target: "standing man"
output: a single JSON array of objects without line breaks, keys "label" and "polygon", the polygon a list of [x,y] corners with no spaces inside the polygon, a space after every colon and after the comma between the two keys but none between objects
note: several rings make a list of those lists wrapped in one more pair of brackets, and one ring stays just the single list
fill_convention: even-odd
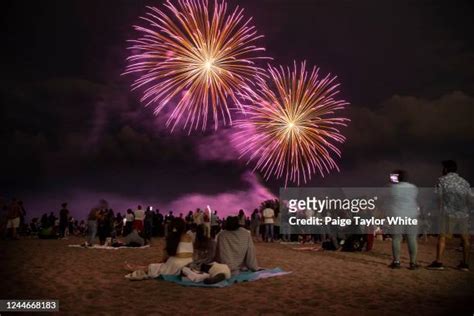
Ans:
[{"label": "standing man", "polygon": [[211,216],[212,212],[209,207],[203,213],[202,215],[204,227],[205,227],[205,234],[209,239],[211,236]]},{"label": "standing man", "polygon": [[472,195],[469,183],[457,174],[457,163],[452,160],[442,161],[443,171],[443,176],[438,179],[437,192],[439,196],[441,209],[440,216],[440,233],[438,241],[436,260],[430,264],[427,268],[437,270],[443,270],[444,267],[441,261],[445,248],[446,238],[451,238],[453,233],[461,234],[463,250],[463,261],[458,265],[458,269],[465,271],[469,271],[469,253],[470,249],[469,240],[469,202]]},{"label": "standing man", "polygon": [[145,240],[150,241],[152,236],[153,228],[153,213],[151,205],[150,207],[148,207],[145,213],[144,226],[144,234]]},{"label": "standing man", "polygon": [[64,203],[61,205],[62,207],[59,213],[59,230],[60,238],[64,238],[65,236],[65,231],[68,226],[69,214],[69,212],[67,208],[67,203]]},{"label": "standing man", "polygon": [[169,211],[169,212],[165,217],[164,222],[165,220],[165,237],[168,237],[169,229],[168,229],[170,225],[174,218],[173,211]]},{"label": "standing man", "polygon": [[[391,202],[389,206],[391,216],[418,218],[418,204],[417,202],[418,190],[415,185],[408,182],[407,172],[403,170],[395,170],[392,174],[397,176],[397,181],[392,183],[390,188]],[[401,268],[400,259],[402,237],[406,237],[409,253],[410,260],[409,269],[415,270],[419,267],[417,263],[417,255],[418,243],[417,239],[418,233],[418,226],[409,226],[399,225],[391,228],[392,232],[392,250],[393,260],[389,267],[393,269],[397,269]]]},{"label": "standing man", "polygon": [[158,228],[157,229],[159,238],[164,236],[164,220],[163,213],[162,215],[159,209],[157,209],[155,216],[156,214]]},{"label": "standing man", "polygon": [[99,219],[101,219],[103,212],[107,209],[108,205],[107,201],[103,200],[99,200],[99,205],[96,207],[92,208],[88,215],[87,232],[87,240],[85,244],[86,247],[90,247],[93,246],[97,233],[98,227],[98,223]]},{"label": "standing man", "polygon": [[85,246],[93,246],[97,233],[97,229],[98,223],[97,223],[99,215],[100,209],[96,207],[95,207],[93,208],[92,208],[88,215],[87,222],[87,240],[85,244]]},{"label": "standing man", "polygon": [[215,237],[219,231],[219,218],[215,209],[211,216],[211,238],[215,238]]},{"label": "standing man", "polygon": [[197,226],[198,226],[204,223],[203,213],[201,209],[199,207],[193,215],[194,224]]},{"label": "standing man", "polygon": [[274,237],[274,210],[272,209],[270,204],[267,204],[265,209],[263,210],[263,214],[265,229],[265,236],[264,238],[266,242],[272,241],[273,243]]},{"label": "standing man", "polygon": [[135,229],[140,233],[144,232],[144,225],[145,215],[145,211],[143,210],[141,205],[138,205],[137,209],[134,213],[135,217],[133,227]]},{"label": "standing man", "polygon": [[250,229],[252,236],[256,238],[257,241],[259,239],[260,231],[260,215],[258,209],[254,209],[253,213],[251,214]]}]

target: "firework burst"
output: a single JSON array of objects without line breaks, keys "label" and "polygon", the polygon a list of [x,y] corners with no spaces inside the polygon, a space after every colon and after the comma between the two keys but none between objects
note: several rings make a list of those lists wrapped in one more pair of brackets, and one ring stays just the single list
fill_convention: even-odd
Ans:
[{"label": "firework burst", "polygon": [[205,129],[209,116],[213,119],[215,129],[217,129],[221,118],[223,125],[232,123],[229,104],[235,105],[238,109],[242,108],[237,96],[252,88],[256,75],[262,75],[264,70],[255,65],[256,59],[269,59],[259,55],[265,49],[255,46],[255,41],[260,38],[251,22],[251,18],[245,20],[242,9],[237,7],[232,11],[228,11],[226,2],[215,1],[212,10],[207,0],[177,0],[177,6],[168,1],[164,4],[168,13],[154,7],[147,7],[150,11],[142,19],[148,23],[148,27],[134,26],[136,30],[142,34],[139,39],[130,41],[132,54],[128,59],[128,65],[124,74],[136,73],[140,74],[132,86],[133,90],[144,86],[144,93],[141,99],[147,105],[156,103],[155,114],[159,113],[171,99],[175,99],[176,103],[167,122],[174,129],[179,122],[183,120],[185,129],[196,129],[200,126]]},{"label": "firework burst", "polygon": [[305,183],[311,179],[312,175],[319,172],[322,176],[334,169],[339,170],[332,153],[340,157],[341,152],[334,144],[345,142],[345,137],[340,133],[339,128],[346,125],[348,119],[335,116],[336,112],[345,108],[348,103],[343,100],[335,100],[339,85],[335,83],[336,77],[329,74],[321,78],[316,67],[308,72],[304,61],[299,70],[295,62],[293,69],[280,67],[276,68],[269,66],[268,71],[271,79],[258,78],[258,88],[254,93],[244,96],[247,104],[243,106],[246,113],[245,119],[235,121],[239,130],[236,134],[236,142],[242,157],[248,157],[248,162],[255,162],[255,170],[259,170],[267,180],[272,174],[278,178],[285,177],[285,186],[290,182],[300,184],[301,180]]}]

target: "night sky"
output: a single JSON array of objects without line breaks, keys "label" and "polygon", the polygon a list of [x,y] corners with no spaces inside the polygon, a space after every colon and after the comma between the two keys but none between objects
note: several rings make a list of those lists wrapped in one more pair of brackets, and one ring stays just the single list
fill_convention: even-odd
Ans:
[{"label": "night sky", "polygon": [[[271,193],[276,194],[283,181],[263,181],[258,174],[252,176],[243,162],[236,160],[235,150],[227,140],[231,129],[195,133],[191,136],[178,132],[171,135],[165,127],[163,117],[153,117],[152,108],[144,108],[139,101],[140,93],[128,89],[134,76],[121,76],[126,64],[128,40],[138,36],[132,27],[146,11],[145,5],[162,6],[160,1],[119,0],[107,1],[64,0],[25,1],[16,0],[3,2],[2,66],[0,140],[2,161],[0,169],[0,196],[22,198],[32,213],[58,209],[62,200],[73,201],[70,209],[79,214],[102,195],[116,201],[115,208],[122,211],[132,205],[122,205],[131,202],[153,202],[185,208],[180,204],[171,204],[177,200],[200,204],[210,196],[217,196],[219,201],[232,201],[219,207],[240,209],[239,201],[246,200],[245,208]],[[469,1],[337,1],[265,0],[261,1],[229,1],[230,6],[243,6],[265,38],[259,42],[274,59],[273,65],[284,65],[303,60],[320,67],[322,72],[336,74],[341,85],[341,96],[352,104],[346,113],[353,122],[342,132],[349,139],[342,147],[343,155],[339,162],[341,170],[323,178],[317,176],[305,186],[380,186],[386,183],[391,169],[407,169],[413,183],[419,186],[433,186],[441,172],[440,161],[451,158],[458,162],[460,172],[470,183],[474,183],[474,33],[473,4]],[[190,210],[205,205],[189,205]]]}]

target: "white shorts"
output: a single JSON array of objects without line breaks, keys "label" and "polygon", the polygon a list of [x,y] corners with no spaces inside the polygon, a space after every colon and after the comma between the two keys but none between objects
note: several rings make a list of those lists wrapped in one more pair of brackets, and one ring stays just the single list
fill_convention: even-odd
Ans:
[{"label": "white shorts", "polygon": [[16,217],[18,218],[10,219],[7,221],[7,227],[6,227],[7,229],[12,228],[18,228],[20,224],[20,217]]},{"label": "white shorts", "polygon": [[230,279],[231,277],[231,272],[229,267],[228,266],[228,265],[215,262],[213,262],[211,268],[209,269],[209,273],[212,278],[218,274],[224,274],[226,279]]}]

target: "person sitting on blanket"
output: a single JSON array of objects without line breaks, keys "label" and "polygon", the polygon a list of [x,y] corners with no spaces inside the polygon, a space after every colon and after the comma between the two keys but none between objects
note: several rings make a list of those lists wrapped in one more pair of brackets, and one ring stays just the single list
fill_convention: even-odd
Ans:
[{"label": "person sitting on blanket", "polygon": [[193,260],[192,264],[197,265],[203,264],[208,264],[213,262],[215,254],[216,242],[212,239],[207,236],[205,224],[201,224],[196,227],[194,242],[194,247]]},{"label": "person sitting on blanket", "polygon": [[213,284],[231,278],[231,273],[229,268],[227,265],[214,262],[216,243],[215,241],[207,236],[205,224],[201,224],[196,227],[194,246],[193,262],[192,262],[182,269],[182,275],[193,282],[199,282],[204,281],[205,284]]},{"label": "person sitting on blanket", "polygon": [[215,258],[217,262],[228,265],[234,275],[236,273],[242,269],[247,269],[253,271],[258,271],[258,266],[254,244],[250,232],[239,225],[239,218],[235,216],[228,216],[224,230],[217,235],[217,239],[216,254]]},{"label": "person sitting on blanket", "polygon": [[155,278],[161,275],[180,275],[182,268],[193,261],[193,250],[192,237],[184,231],[186,227],[183,219],[177,217],[172,219],[169,225],[169,231],[167,236],[163,263],[153,263],[146,266],[141,266],[126,264],[126,269],[134,272],[126,276],[127,278],[137,280],[151,278]]},{"label": "person sitting on blanket", "polygon": [[139,233],[136,229],[133,229],[131,233],[127,235],[124,239],[124,244],[128,247],[141,247],[145,245],[145,241],[144,238],[141,237]]}]

